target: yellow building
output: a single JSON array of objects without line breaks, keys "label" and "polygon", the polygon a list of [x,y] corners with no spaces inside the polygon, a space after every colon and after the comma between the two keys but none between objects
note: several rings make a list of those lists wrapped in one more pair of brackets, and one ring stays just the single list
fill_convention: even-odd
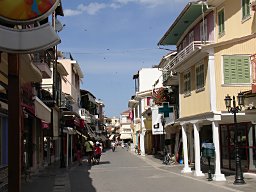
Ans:
[{"label": "yellow building", "polygon": [[[184,162],[184,167],[183,172],[191,172],[188,161],[195,162],[195,169],[194,174],[197,176],[203,176],[200,163],[201,147],[203,142],[207,142],[214,143],[215,151],[215,156],[214,160],[215,168],[214,180],[219,181],[225,180],[225,176],[221,172],[222,168],[235,170],[234,145],[235,134],[234,114],[227,111],[224,100],[227,95],[236,96],[240,93],[251,89],[251,63],[250,58],[255,52],[255,12],[250,11],[249,1],[219,0],[209,0],[205,1],[189,2],[159,42],[158,45],[176,45],[177,49],[177,55],[171,60],[170,60],[165,72],[171,78],[171,74],[177,74],[179,89],[179,103],[180,107],[178,123],[180,124],[182,131]],[[244,109],[237,114],[239,144],[242,167],[243,171],[255,171],[255,158],[249,156],[251,148],[247,142],[254,139],[252,133],[256,133],[253,123],[256,117],[253,113],[245,115]]]}]

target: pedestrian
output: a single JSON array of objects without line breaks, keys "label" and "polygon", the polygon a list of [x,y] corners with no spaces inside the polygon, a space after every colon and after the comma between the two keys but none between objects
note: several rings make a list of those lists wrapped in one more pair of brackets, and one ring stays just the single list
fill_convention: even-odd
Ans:
[{"label": "pedestrian", "polygon": [[102,151],[101,148],[100,144],[97,140],[96,145],[94,151],[94,157],[97,164],[99,164],[100,159]]},{"label": "pedestrian", "polygon": [[85,146],[86,152],[88,156],[88,165],[91,165],[94,151],[94,144],[92,140],[89,139],[91,138],[88,138],[85,143]]}]

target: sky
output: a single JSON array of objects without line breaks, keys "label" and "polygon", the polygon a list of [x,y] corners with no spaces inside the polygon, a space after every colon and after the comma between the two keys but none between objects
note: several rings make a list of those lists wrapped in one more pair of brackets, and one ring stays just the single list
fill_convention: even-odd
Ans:
[{"label": "sky", "polygon": [[[159,64],[162,57],[168,53],[166,50],[159,49],[157,44],[162,37],[189,1],[190,0],[62,0],[62,6],[64,10],[64,17],[59,16],[58,20],[65,26],[59,33],[62,42],[57,46],[59,51],[71,53],[72,57],[78,62],[84,75],[81,85],[81,89],[89,90],[96,98],[105,104],[104,115],[108,117],[119,117],[121,113],[129,109],[128,102],[135,93],[135,84],[133,79],[133,75],[143,68],[149,68]],[[172,47],[164,47],[170,49],[176,49]]]}]

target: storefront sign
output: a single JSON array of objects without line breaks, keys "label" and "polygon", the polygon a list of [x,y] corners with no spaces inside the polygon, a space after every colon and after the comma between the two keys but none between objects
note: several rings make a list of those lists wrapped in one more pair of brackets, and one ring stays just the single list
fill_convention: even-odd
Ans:
[{"label": "storefront sign", "polygon": [[41,20],[47,17],[52,13],[59,3],[59,0],[0,0],[0,19],[4,20],[5,22],[12,23],[16,24],[29,23],[36,21]]}]

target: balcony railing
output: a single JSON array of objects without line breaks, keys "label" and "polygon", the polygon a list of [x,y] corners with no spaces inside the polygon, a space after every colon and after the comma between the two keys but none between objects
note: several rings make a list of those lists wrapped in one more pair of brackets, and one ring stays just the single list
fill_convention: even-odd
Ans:
[{"label": "balcony railing", "polygon": [[33,60],[33,61],[41,71],[43,76],[43,78],[51,78],[52,73],[50,69],[50,65],[53,58],[51,58],[51,55],[46,51],[42,51],[40,52],[34,53],[32,58]]},{"label": "balcony railing", "polygon": [[199,49],[201,49],[202,46],[210,43],[211,42],[194,41],[191,43],[186,47],[178,53],[177,54],[176,56],[171,59],[172,60],[166,61],[168,62],[163,68],[163,81],[166,81],[169,77],[173,75],[172,68],[173,70],[173,67],[187,58],[194,52]]}]

